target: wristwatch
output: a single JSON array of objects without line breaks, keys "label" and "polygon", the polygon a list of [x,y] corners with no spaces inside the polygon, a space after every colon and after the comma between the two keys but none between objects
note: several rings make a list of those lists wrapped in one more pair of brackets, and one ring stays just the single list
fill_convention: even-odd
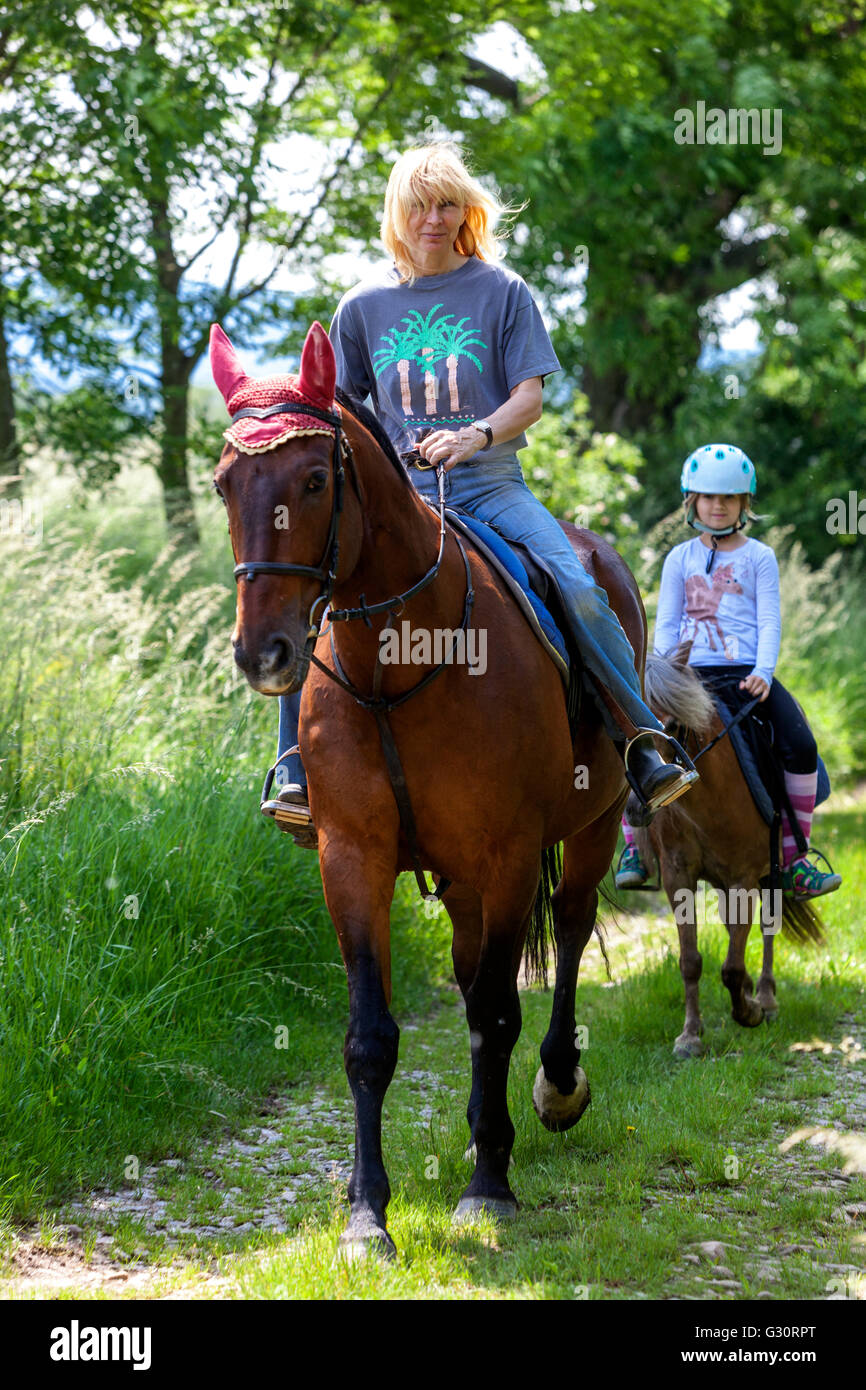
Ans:
[{"label": "wristwatch", "polygon": [[483,432],[486,437],[486,444],[482,447],[481,451],[485,451],[491,447],[493,443],[493,430],[489,423],[485,420],[476,420],[472,422],[474,428]]}]

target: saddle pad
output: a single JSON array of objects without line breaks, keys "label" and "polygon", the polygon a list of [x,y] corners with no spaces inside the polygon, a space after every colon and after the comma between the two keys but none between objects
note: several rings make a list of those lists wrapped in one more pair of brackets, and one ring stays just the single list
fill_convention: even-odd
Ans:
[{"label": "saddle pad", "polygon": [[472,543],[503,579],[539,641],[556,666],[566,686],[569,678],[569,657],[564,639],[549,611],[530,587],[526,568],[505,540],[489,526],[466,513],[458,513],[446,508],[445,515],[450,524]]},{"label": "saddle pad", "polygon": [[[742,772],[754,801],[762,817],[768,825],[772,824],[774,813],[773,802],[760,774],[756,758],[743,727],[749,723],[749,717],[734,727],[728,735],[736,753]],[[818,773],[816,806],[827,799],[830,793],[829,775],[819,754],[817,769]],[[712,694],[720,716],[725,724],[729,724],[737,711],[721,698],[717,690],[711,690]]]}]

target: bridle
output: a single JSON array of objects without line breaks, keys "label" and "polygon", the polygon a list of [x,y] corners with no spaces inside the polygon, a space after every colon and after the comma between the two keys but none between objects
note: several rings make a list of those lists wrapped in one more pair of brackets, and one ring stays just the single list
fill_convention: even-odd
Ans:
[{"label": "bridle", "polygon": [[[467,631],[474,602],[474,592],[468,556],[459,534],[453,533],[465,566],[466,592],[461,626],[454,634],[451,650],[441,663],[407,691],[391,700],[381,694],[383,670],[380,644],[373,680],[373,696],[367,696],[351,683],[339,661],[333,635],[333,623],[361,619],[372,629],[371,616],[386,612],[388,616],[383,633],[391,628],[409,600],[433,582],[440,570],[446,538],[443,466],[437,466],[440,532],[437,558],[421,579],[404,592],[370,605],[362,592],[358,608],[329,609],[339,561],[339,523],[342,512],[345,481],[344,459],[353,469],[353,454],[339,415],[303,401],[240,409],[231,416],[231,423],[246,417],[265,419],[281,413],[310,415],[333,426],[335,433],[331,464],[334,482],[332,509],[323,557],[318,567],[279,561],[241,561],[234,566],[234,577],[252,583],[260,573],[316,578],[323,586],[311,605],[303,659],[313,664],[375,716],[392,786],[420,890],[425,900],[439,899],[451,883],[442,877],[434,891],[429,891],[418,851],[415,822],[403,769],[387,716],[430,684],[451,661],[461,639]],[[324,664],[313,652],[327,610],[334,671]]]},{"label": "bridle", "polygon": [[310,577],[318,580],[323,586],[310,608],[306,646],[308,656],[319,634],[321,618],[316,622],[315,615],[320,605],[323,613],[329,602],[335,581],[339,557],[339,521],[342,511],[345,480],[344,454],[351,460],[351,450],[342,428],[342,418],[335,413],[323,410],[305,402],[301,405],[297,402],[281,402],[269,407],[249,407],[239,410],[231,416],[231,424],[243,418],[251,417],[262,420],[278,414],[301,413],[323,420],[334,427],[334,448],[331,463],[334,484],[332,507],[328,534],[322,559],[317,567],[279,561],[243,561],[236,564],[233,570],[236,582],[243,578],[252,583],[259,574],[275,574]]}]

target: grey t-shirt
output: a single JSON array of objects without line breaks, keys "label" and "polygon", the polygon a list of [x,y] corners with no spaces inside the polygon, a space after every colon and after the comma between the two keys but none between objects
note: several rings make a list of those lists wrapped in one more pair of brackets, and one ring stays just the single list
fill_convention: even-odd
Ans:
[{"label": "grey t-shirt", "polygon": [[[401,284],[394,264],[384,264],[340,299],[330,330],[337,363],[337,383],[354,399],[362,403],[369,394],[372,408],[400,454],[411,448],[423,429],[458,429],[499,409],[519,382],[561,370],[540,314],[522,277],[501,265],[473,257],[453,271],[418,278],[413,286]],[[523,433],[473,456],[482,459],[510,456],[528,443]]]}]

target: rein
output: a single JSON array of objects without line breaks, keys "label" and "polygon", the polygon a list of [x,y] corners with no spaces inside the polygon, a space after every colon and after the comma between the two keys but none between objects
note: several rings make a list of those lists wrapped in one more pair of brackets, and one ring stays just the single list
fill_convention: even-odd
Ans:
[{"label": "rein", "polygon": [[[444,553],[446,527],[444,514],[444,468],[437,467],[440,533],[437,558],[422,578],[407,590],[383,601],[368,605],[363,593],[358,608],[329,610],[339,559],[339,520],[342,512],[345,476],[343,457],[351,464],[354,457],[343,429],[341,416],[306,403],[300,407],[304,415],[311,415],[335,426],[333,454],[334,496],[328,534],[322,559],[317,567],[288,562],[240,562],[234,567],[234,577],[252,583],[258,574],[301,575],[318,579],[323,587],[310,608],[304,657],[374,715],[402,827],[410,851],[416,882],[425,901],[438,901],[449,887],[451,881],[442,877],[432,892],[427,884],[419,853],[416,824],[405,774],[387,715],[427,687],[452,660],[461,636],[467,632],[474,601],[470,562],[460,536],[454,534],[465,567],[466,591],[461,627],[456,631],[449,654],[412,688],[391,700],[380,695],[384,669],[381,658],[381,635],[392,629],[407,602],[437,578]],[[373,696],[367,696],[352,684],[338,658],[332,624],[362,619],[372,629],[371,615],[387,613],[388,618],[380,636],[380,643],[373,675]],[[261,420],[280,413],[298,412],[298,403],[283,402],[266,408],[246,407],[232,415],[231,422],[250,416]],[[336,671],[331,670],[313,652],[327,611],[327,630]],[[321,604],[321,618],[314,615]]]}]

